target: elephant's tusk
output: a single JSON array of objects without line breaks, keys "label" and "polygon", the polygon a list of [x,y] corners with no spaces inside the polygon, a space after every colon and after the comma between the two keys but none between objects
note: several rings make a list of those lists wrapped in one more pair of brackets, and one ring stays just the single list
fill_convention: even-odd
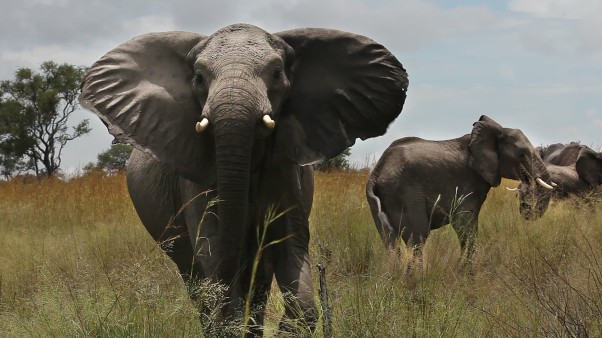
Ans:
[{"label": "elephant's tusk", "polygon": [[275,127],[275,121],[271,119],[271,117],[267,114],[263,116],[263,121],[267,128],[272,129]]},{"label": "elephant's tusk", "polygon": [[196,132],[201,133],[206,129],[209,124],[209,120],[207,118],[203,118],[202,121],[196,123],[196,124],[195,128]]},{"label": "elephant's tusk", "polygon": [[554,187],[550,185],[545,182],[540,178],[537,178],[536,181],[540,186],[544,188],[549,190],[553,190],[554,188]]},{"label": "elephant's tusk", "polygon": [[507,187],[505,188],[509,191],[516,191],[519,189],[517,188],[513,188]]},{"label": "elephant's tusk", "polygon": [[551,180],[550,185],[555,188],[559,186],[558,185],[552,181]]}]

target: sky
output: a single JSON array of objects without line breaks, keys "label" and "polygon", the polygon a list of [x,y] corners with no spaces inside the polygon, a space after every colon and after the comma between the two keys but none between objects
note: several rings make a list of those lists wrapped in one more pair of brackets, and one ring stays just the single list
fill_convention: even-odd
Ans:
[{"label": "sky", "polygon": [[[9,0],[3,3],[0,15],[0,80],[13,79],[15,71],[22,66],[37,69],[42,62],[50,60],[60,63],[89,66],[111,49],[137,35],[155,31],[183,30],[208,35],[231,23],[250,23],[271,32],[304,27],[321,27],[343,30],[367,36],[384,45],[399,59],[409,73],[410,82],[407,99],[401,115],[392,123],[384,136],[363,141],[358,140],[351,150],[350,161],[359,166],[374,164],[389,144],[400,137],[414,136],[436,140],[455,138],[470,132],[474,122],[484,113],[505,127],[520,128],[535,146],[576,141],[599,148],[602,144],[602,0],[523,0],[497,1],[397,0],[198,0],[194,1],[166,0]],[[73,125],[85,118],[90,120],[91,133],[68,144],[63,154],[62,169],[69,173],[96,159],[99,153],[109,148],[112,138],[98,118],[88,111],[78,110],[70,120]]]}]

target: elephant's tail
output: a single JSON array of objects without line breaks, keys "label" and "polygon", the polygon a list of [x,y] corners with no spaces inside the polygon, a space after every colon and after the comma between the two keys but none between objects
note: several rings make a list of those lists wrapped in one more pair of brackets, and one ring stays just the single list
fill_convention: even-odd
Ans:
[{"label": "elephant's tail", "polygon": [[366,194],[367,198],[375,224],[380,235],[382,239],[387,245],[391,245],[395,240],[394,235],[393,237],[394,230],[390,223],[388,218],[382,207],[380,198],[377,196],[375,191],[376,183],[371,177],[367,182],[366,189]]}]

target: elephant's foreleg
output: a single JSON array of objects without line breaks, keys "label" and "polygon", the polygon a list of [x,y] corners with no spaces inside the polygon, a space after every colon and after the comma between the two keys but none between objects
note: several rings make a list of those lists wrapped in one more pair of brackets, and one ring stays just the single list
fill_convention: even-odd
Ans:
[{"label": "elephant's foreleg", "polygon": [[[313,292],[310,261],[308,252],[309,232],[307,218],[296,218],[296,222],[292,222],[295,210],[292,210],[288,218],[289,224],[281,224],[292,230],[288,233],[292,236],[274,248],[274,257],[275,275],[285,302],[285,313],[280,325],[281,330],[289,332],[312,332],[315,328],[317,320],[317,312]],[[277,223],[276,227],[281,226]]]},{"label": "elephant's foreleg", "polygon": [[290,270],[275,274],[285,302],[285,313],[280,324],[280,330],[290,332],[308,333],[314,331],[317,320],[317,312],[313,294],[311,274],[311,267],[308,255],[306,254],[302,257],[292,258],[298,262],[291,262]]},{"label": "elephant's foreleg", "polygon": [[[254,234],[248,244],[248,260],[245,266],[245,270],[242,275],[241,285],[242,285],[243,294],[248,295],[249,290],[252,289],[250,300],[245,297],[245,301],[249,301],[250,317],[248,324],[248,337],[261,337],[263,334],[263,328],[266,306],[268,299],[274,274],[272,261],[273,261],[272,247],[268,247],[261,251],[258,250],[256,239],[257,238]],[[253,280],[250,279],[254,276]]]},{"label": "elephant's foreleg", "polygon": [[462,214],[456,216],[452,221],[452,225],[458,237],[463,254],[465,254],[468,264],[471,264],[475,251],[478,226],[478,214],[467,211],[463,211]]},{"label": "elephant's foreleg", "polygon": [[[128,190],[134,206],[143,224],[148,232],[161,248],[174,262],[177,266],[180,274],[187,285],[195,284],[194,281],[204,278],[203,269],[197,264],[193,263],[193,249],[189,240],[189,234],[184,217],[179,211],[181,206],[179,178],[173,169],[158,161],[148,154],[135,149],[130,157],[127,168],[127,182]],[[191,293],[191,298],[195,299],[195,294]]]},{"label": "elephant's foreleg", "polygon": [[[218,234],[219,221],[217,217],[215,202],[217,198],[217,193],[215,189],[206,189],[181,177],[180,182],[181,197],[183,206],[181,212],[185,220],[188,231],[188,244],[191,248],[192,253],[189,260],[194,263],[194,267],[203,271],[203,280],[195,283],[190,290],[192,295],[200,295],[192,299],[196,300],[206,334],[210,336],[223,336],[236,335],[231,332],[239,323],[234,322],[239,319],[242,307],[242,297],[234,299],[228,299],[228,291],[223,284],[215,282],[214,276],[220,258],[217,254],[219,241]],[[226,307],[231,315],[225,317],[223,313]]]}]

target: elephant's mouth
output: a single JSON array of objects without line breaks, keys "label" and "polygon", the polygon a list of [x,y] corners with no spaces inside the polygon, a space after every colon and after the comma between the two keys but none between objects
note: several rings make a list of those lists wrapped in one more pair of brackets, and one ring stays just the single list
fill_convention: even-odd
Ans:
[{"label": "elephant's mouth", "polygon": [[519,189],[520,204],[519,206],[520,214],[527,220],[534,220],[539,218],[546,212],[551,196],[550,186],[546,186],[546,181],[549,181],[549,174],[546,172],[541,173],[539,176],[535,176],[522,166],[521,167],[518,175],[521,182]]}]

